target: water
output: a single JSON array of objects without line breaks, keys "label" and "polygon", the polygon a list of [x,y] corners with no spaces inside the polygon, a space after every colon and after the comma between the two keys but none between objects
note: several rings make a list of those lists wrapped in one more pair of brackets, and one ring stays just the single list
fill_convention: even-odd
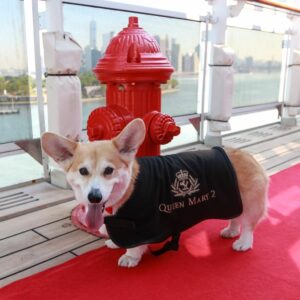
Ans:
[{"label": "water", "polygon": [[[280,73],[272,73],[246,74],[235,73],[235,78],[234,107],[264,103],[273,102],[278,100]],[[22,139],[31,139],[39,136],[38,115],[38,108],[36,104],[31,105],[15,105],[15,108],[19,109],[19,114],[0,115],[0,143],[4,143]],[[162,112],[172,115],[183,115],[196,113],[197,107],[198,81],[198,77],[194,74],[172,77],[179,81],[178,90],[170,93],[163,94],[162,101]],[[103,101],[89,102],[83,104],[83,128],[86,128],[86,122],[91,111],[96,108],[103,105]],[[47,117],[47,105],[45,105],[45,117]],[[0,108],[10,108],[4,106]]]},{"label": "water", "polygon": [[[29,105],[15,105],[14,108],[19,110],[19,113],[15,114],[8,114],[0,115],[0,143],[10,142],[12,141],[24,139],[32,138],[32,122],[31,111],[32,107]],[[1,109],[10,109],[10,106],[0,106]]]},{"label": "water", "polygon": [[233,106],[238,107],[259,104],[274,102],[278,101],[280,81],[280,72],[274,72],[272,73],[245,73],[243,74],[239,73],[235,75],[235,86]]},{"label": "water", "polygon": [[179,84],[177,88],[178,90],[174,92],[170,93],[163,94],[162,99],[162,111],[167,114],[174,116],[192,114],[197,112],[198,83],[198,76],[193,74],[189,75],[173,76],[174,79],[178,80]]}]

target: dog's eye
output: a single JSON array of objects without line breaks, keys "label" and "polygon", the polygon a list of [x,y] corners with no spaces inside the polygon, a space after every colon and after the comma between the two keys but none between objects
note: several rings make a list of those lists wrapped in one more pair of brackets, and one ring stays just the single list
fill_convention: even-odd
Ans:
[{"label": "dog's eye", "polygon": [[113,173],[114,169],[111,167],[107,167],[104,169],[104,173],[102,174],[107,175],[111,175]]},{"label": "dog's eye", "polygon": [[80,174],[84,176],[90,175],[89,174],[89,173],[86,167],[83,167],[79,169]]}]

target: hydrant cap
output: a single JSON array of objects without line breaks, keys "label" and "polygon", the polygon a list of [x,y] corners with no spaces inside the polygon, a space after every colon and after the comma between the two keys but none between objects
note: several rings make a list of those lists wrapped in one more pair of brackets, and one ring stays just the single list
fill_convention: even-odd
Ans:
[{"label": "hydrant cap", "polygon": [[161,53],[158,42],[141,28],[138,23],[138,17],[133,16],[129,18],[128,27],[124,28],[117,36],[113,38],[107,48],[103,58],[101,58],[96,66],[93,70],[98,80],[104,83],[117,81],[120,82],[127,82],[132,80],[137,81],[154,81],[162,83],[168,80],[174,70],[167,58]]},{"label": "hydrant cap", "polygon": [[133,16],[129,17],[128,29],[129,27],[132,28],[139,28],[138,19],[138,17]]}]

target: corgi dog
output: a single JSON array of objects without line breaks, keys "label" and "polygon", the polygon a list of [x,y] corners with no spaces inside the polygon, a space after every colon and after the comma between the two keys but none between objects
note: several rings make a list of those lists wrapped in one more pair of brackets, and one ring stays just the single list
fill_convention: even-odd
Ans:
[{"label": "corgi dog", "polygon": [[[232,238],[239,237],[233,243],[233,249],[237,251],[245,251],[253,247],[253,231],[260,220],[266,215],[267,207],[268,177],[262,168],[250,154],[240,150],[219,148],[175,155],[153,157],[135,158],[139,147],[144,141],[146,129],[144,123],[141,119],[135,119],[124,128],[119,135],[111,140],[96,141],[89,143],[79,143],[63,137],[54,133],[47,132],[42,135],[41,144],[45,153],[56,161],[65,171],[67,180],[74,191],[76,199],[85,204],[96,203],[112,208],[112,215],[106,217],[104,223],[99,230],[101,234],[109,237],[105,244],[110,248],[126,248],[126,253],[119,258],[118,265],[125,267],[133,267],[138,265],[149,244],[166,241],[171,236],[176,249],[180,232],[198,223],[197,217],[200,216],[200,221],[206,218],[229,219],[228,226],[220,231],[220,235],[224,238]],[[230,205],[223,198],[235,199]],[[205,167],[212,167],[213,171],[204,172]],[[220,208],[214,209],[215,203],[220,203]],[[202,151],[205,155],[204,159],[200,158]],[[207,218],[203,210],[208,210]],[[158,197],[164,198],[159,202]],[[147,204],[142,203],[146,198]],[[208,178],[214,182],[209,183]],[[172,198],[172,202],[166,198]],[[221,183],[221,187],[216,186]],[[227,183],[228,178],[231,182]],[[175,164],[176,168],[171,165]]]}]

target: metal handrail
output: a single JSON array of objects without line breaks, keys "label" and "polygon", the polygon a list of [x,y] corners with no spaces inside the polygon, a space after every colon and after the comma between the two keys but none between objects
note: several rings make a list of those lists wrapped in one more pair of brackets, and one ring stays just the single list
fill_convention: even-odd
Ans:
[{"label": "metal handrail", "polygon": [[[133,13],[139,13],[147,15],[151,15],[163,17],[185,20],[197,22],[206,22],[206,16],[201,15],[195,16],[188,16],[186,13],[182,12],[162,9],[144,6],[124,3],[119,2],[115,2],[104,0],[97,0],[99,1],[91,0],[61,0],[63,4],[68,4],[85,6],[104,9],[114,10]],[[211,22],[210,18],[208,22]]]},{"label": "metal handrail", "polygon": [[270,6],[286,10],[297,13],[300,13],[300,8],[295,7],[287,4],[276,1],[268,0],[248,0],[251,2],[255,2],[269,6]]}]

